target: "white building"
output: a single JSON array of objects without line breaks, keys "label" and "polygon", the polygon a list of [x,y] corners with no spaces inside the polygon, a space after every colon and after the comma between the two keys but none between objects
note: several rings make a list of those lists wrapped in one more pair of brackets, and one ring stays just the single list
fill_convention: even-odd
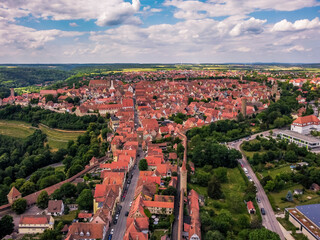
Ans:
[{"label": "white building", "polygon": [[311,136],[307,136],[293,131],[286,130],[279,132],[279,134],[281,139],[285,139],[296,144],[301,147],[306,147],[307,149],[311,149],[315,148],[320,147],[320,140],[316,138]]},{"label": "white building", "polygon": [[309,134],[312,130],[319,131],[320,131],[320,120],[314,115],[310,115],[308,116],[300,117],[295,120],[291,125],[291,131],[293,131],[302,134]]}]

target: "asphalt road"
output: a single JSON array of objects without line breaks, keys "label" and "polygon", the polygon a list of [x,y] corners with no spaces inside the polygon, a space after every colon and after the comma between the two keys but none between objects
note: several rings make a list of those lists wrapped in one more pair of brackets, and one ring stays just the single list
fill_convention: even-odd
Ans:
[{"label": "asphalt road", "polygon": [[[145,155],[141,147],[139,147],[138,151],[138,155],[136,163],[137,165],[136,169],[131,170],[131,172],[127,175],[130,176],[133,172],[133,176],[131,180],[131,184],[130,184],[126,194],[125,200],[122,203],[120,199],[120,204],[122,207],[117,224],[114,225],[113,222],[110,228],[108,235],[110,233],[111,229],[114,229],[114,233],[112,237],[112,239],[119,240],[123,239],[126,230],[126,226],[127,218],[125,215],[126,212],[129,212],[130,208],[130,202],[132,202],[134,197],[134,193],[136,188],[139,176],[139,172],[140,172],[138,167],[139,165],[139,161],[145,157]],[[136,129],[140,126],[139,122],[138,115],[136,108],[134,107],[134,116],[135,129]],[[136,103],[135,94],[133,98],[134,104],[136,107]],[[127,183],[125,183],[125,186],[127,186]]]},{"label": "asphalt road", "polygon": [[[251,177],[257,188],[257,195],[256,195],[261,201],[258,205],[260,209],[264,207],[266,214],[262,216],[262,222],[263,226],[272,231],[277,233],[280,237],[283,240],[285,240],[283,233],[276,218],[270,203],[266,194],[263,188],[247,160],[245,156],[243,154],[242,157],[242,163],[244,168],[247,168],[248,172],[247,176],[251,176]],[[234,148],[240,151],[240,146],[243,141],[248,139],[243,138],[237,141],[228,143],[228,147]],[[269,132],[264,132],[262,133],[256,134],[251,136],[248,140],[250,140],[255,139],[257,135],[263,134],[265,136],[269,136]],[[273,130],[274,134],[277,134],[278,130]]]},{"label": "asphalt road", "polygon": [[139,176],[139,172],[140,172],[138,168],[139,160],[143,158],[145,156],[144,155],[140,149],[139,151],[141,155],[137,159],[137,167],[131,171],[134,174],[131,180],[131,184],[129,186],[126,196],[125,200],[122,202],[120,200],[120,204],[122,207],[117,224],[115,226],[112,222],[110,229],[114,228],[114,234],[112,238],[113,239],[118,240],[123,239],[126,230],[126,226],[127,218],[125,215],[126,212],[130,210],[130,202],[133,201],[135,191]]}]

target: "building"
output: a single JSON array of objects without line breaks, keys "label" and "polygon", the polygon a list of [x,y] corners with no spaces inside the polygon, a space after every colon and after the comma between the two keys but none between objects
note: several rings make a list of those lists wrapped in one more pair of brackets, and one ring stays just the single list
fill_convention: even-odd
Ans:
[{"label": "building", "polygon": [[54,226],[54,220],[52,216],[40,215],[23,215],[25,216],[21,216],[19,224],[19,234],[32,234],[43,233],[46,229],[50,229],[52,230]]},{"label": "building", "polygon": [[9,193],[8,193],[7,197],[9,204],[11,204],[16,200],[22,197],[22,194],[13,186]]},{"label": "building", "polygon": [[48,204],[47,213],[48,215],[59,216],[63,215],[64,211],[64,205],[62,200],[49,200]]},{"label": "building", "polygon": [[296,144],[301,147],[307,147],[305,148],[311,149],[316,148],[320,146],[320,140],[316,138],[311,136],[307,136],[293,131],[286,130],[279,132],[279,134],[281,139],[285,139]]},{"label": "building", "polygon": [[320,131],[320,120],[314,115],[308,115],[310,116],[299,117],[295,120],[293,122],[291,125],[291,131],[293,131],[297,132],[301,134],[309,134],[312,130],[316,131]]},{"label": "building", "polygon": [[69,228],[68,235],[67,233],[66,240],[85,240],[89,239],[94,240],[100,239],[102,240],[106,239],[107,228],[105,224],[93,223],[74,222]]},{"label": "building", "polygon": [[312,204],[310,205],[298,206],[295,208],[291,208],[285,209],[289,214],[289,221],[293,223],[299,230],[311,240],[320,240],[320,204]]},{"label": "building", "polygon": [[248,201],[247,204],[247,209],[249,214],[255,214],[256,212],[255,208],[252,201]]}]

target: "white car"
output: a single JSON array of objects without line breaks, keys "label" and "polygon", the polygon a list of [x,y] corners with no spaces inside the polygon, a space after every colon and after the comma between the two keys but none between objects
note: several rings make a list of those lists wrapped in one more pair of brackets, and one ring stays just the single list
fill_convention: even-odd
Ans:
[{"label": "white car", "polygon": [[132,200],[129,205],[131,208],[132,202]]},{"label": "white car", "polygon": [[114,232],[114,229],[112,228],[110,232],[110,234],[112,234],[113,236]]},{"label": "white car", "polygon": [[116,215],[115,219],[118,220],[119,216],[119,214],[116,214]]}]

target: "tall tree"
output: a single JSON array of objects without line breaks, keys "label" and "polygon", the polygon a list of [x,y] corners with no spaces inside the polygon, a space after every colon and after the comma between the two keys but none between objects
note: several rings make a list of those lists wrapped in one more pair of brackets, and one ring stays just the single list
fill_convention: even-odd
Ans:
[{"label": "tall tree", "polygon": [[17,213],[17,214],[21,214],[24,213],[27,207],[27,201],[23,198],[19,198],[21,199],[17,199],[16,202],[15,200],[11,207],[13,211]]},{"label": "tall tree", "polygon": [[14,229],[14,225],[12,216],[8,215],[6,215],[2,217],[0,221],[0,237],[1,239],[7,235],[11,234],[12,233]]},{"label": "tall tree", "polygon": [[221,188],[221,184],[217,178],[214,175],[210,181],[209,181],[207,190],[208,196],[214,199],[220,199],[223,195]]},{"label": "tall tree", "polygon": [[49,196],[47,192],[48,191],[42,191],[39,195],[37,199],[37,202],[36,203],[39,208],[44,209],[48,207]]},{"label": "tall tree", "polygon": [[148,164],[146,159],[141,159],[139,163],[139,170],[142,171],[146,171],[148,168]]},{"label": "tall tree", "polygon": [[82,210],[92,210],[93,206],[93,198],[92,191],[89,189],[84,189],[80,194],[77,200],[77,204],[79,205],[79,209]]}]

